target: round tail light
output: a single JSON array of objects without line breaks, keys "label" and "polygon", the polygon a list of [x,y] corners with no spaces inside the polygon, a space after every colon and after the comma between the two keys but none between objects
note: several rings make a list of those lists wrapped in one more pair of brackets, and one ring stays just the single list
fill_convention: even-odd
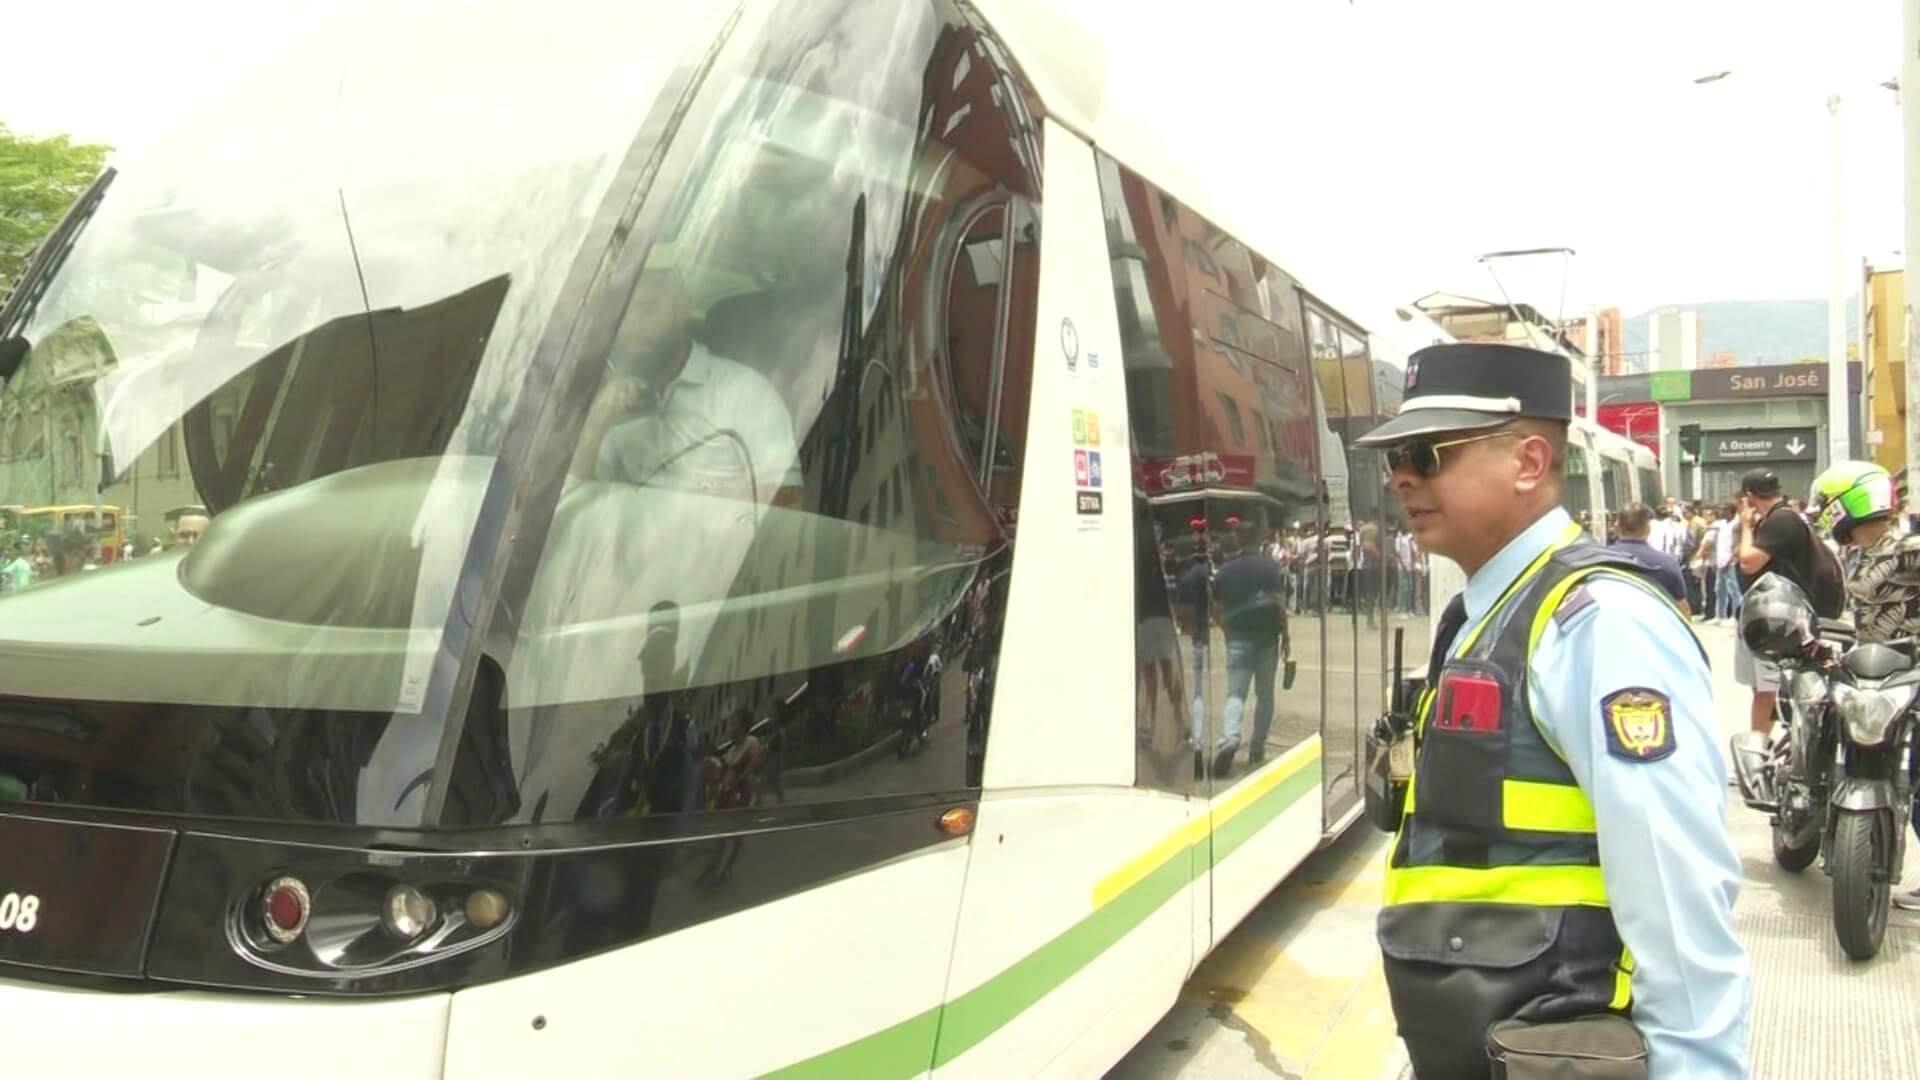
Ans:
[{"label": "round tail light", "polygon": [[311,897],[305,884],[296,877],[282,876],[268,883],[261,895],[260,912],[262,926],[268,938],[276,944],[285,945],[297,940],[305,930],[311,913]]}]

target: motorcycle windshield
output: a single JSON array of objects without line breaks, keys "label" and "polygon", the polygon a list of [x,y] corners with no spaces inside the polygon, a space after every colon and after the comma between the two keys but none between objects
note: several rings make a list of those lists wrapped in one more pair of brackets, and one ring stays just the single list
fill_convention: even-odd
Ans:
[{"label": "motorcycle windshield", "polygon": [[721,15],[704,5],[634,0],[554,11],[538,4],[444,0],[422,4],[340,3],[300,17],[302,33],[237,62],[231,86],[164,137],[119,159],[50,242],[0,328],[18,362],[0,393],[0,798],[172,812],[360,823],[414,822],[445,722],[423,703],[484,493],[502,480],[496,461],[535,354],[618,170],[671,75],[710,47]]}]

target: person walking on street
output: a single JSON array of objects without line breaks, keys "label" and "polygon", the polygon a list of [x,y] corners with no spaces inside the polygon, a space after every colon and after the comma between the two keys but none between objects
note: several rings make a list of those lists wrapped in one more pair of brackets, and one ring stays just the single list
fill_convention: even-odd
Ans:
[{"label": "person walking on street", "polygon": [[1740,1078],[1746,1074],[1751,1003],[1748,959],[1731,926],[1741,868],[1725,822],[1726,766],[1721,756],[1707,659],[1687,620],[1633,558],[1585,539],[1562,507],[1571,374],[1560,356],[1503,344],[1447,344],[1424,348],[1410,357],[1399,414],[1355,443],[1384,448],[1391,481],[1422,549],[1453,559],[1470,577],[1438,621],[1427,690],[1417,705],[1415,765],[1401,808],[1377,928],[1392,1006],[1416,1076],[1453,1079],[1489,1076],[1491,1055],[1553,1023],[1561,1076],[1583,1076],[1599,1057],[1644,1046],[1652,1077]]},{"label": "person walking on street", "polygon": [[[1747,472],[1742,480],[1739,538],[1734,557],[1742,595],[1763,573],[1775,572],[1792,581],[1809,595],[1813,594],[1813,537],[1811,527],[1785,502],[1777,474],[1762,467]],[[1781,674],[1777,665],[1754,655],[1736,633],[1734,671],[1737,682],[1751,688],[1750,729],[1764,735],[1771,735]]]}]

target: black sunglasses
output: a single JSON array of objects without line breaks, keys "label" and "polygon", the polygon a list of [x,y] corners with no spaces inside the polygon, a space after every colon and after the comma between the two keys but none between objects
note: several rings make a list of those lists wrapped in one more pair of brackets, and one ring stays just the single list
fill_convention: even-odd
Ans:
[{"label": "black sunglasses", "polygon": [[1502,430],[1458,439],[1436,442],[1429,439],[1414,439],[1394,445],[1385,449],[1385,459],[1390,471],[1396,471],[1403,466],[1410,468],[1421,478],[1431,478],[1439,473],[1441,467],[1440,450],[1454,446],[1506,437],[1519,437],[1524,433],[1511,430]]}]

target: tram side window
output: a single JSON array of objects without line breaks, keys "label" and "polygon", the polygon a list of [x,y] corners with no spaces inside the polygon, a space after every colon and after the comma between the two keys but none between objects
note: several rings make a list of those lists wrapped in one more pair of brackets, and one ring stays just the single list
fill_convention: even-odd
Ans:
[{"label": "tram side window", "polygon": [[669,202],[665,223],[631,298],[606,317],[619,326],[584,418],[539,565],[529,573],[507,685],[506,745],[518,747],[519,819],[637,818],[960,790],[980,785],[1007,587],[1027,415],[1038,264],[1037,196],[1025,98],[980,32],[946,2],[903,5],[866,0],[863,15],[833,25],[892,28],[885,48],[809,28],[804,11],[780,9],[747,70],[712,79],[723,96],[702,118],[692,165]]},{"label": "tram side window", "polygon": [[1603,456],[1603,489],[1608,511],[1616,511],[1626,503],[1627,483],[1625,473],[1626,465],[1608,456]]},{"label": "tram side window", "polygon": [[1313,655],[1301,659],[1295,684],[1283,689],[1282,641],[1296,656],[1318,644],[1297,622],[1296,554],[1318,523],[1315,421],[1311,374],[1298,320],[1284,313],[1299,302],[1294,284],[1234,238],[1118,162],[1101,154],[1097,161],[1113,282],[1124,350],[1124,371],[1135,458],[1136,784],[1165,790],[1205,791],[1318,732],[1320,688]]},{"label": "tram side window", "polygon": [[1641,467],[1636,467],[1640,488],[1640,501],[1650,506],[1658,506],[1663,500],[1658,470]]},{"label": "tram side window", "polygon": [[1588,481],[1589,455],[1584,447],[1573,445],[1568,448],[1566,462],[1566,507],[1569,513],[1584,526],[1588,523],[1591,510],[1591,493]]}]

